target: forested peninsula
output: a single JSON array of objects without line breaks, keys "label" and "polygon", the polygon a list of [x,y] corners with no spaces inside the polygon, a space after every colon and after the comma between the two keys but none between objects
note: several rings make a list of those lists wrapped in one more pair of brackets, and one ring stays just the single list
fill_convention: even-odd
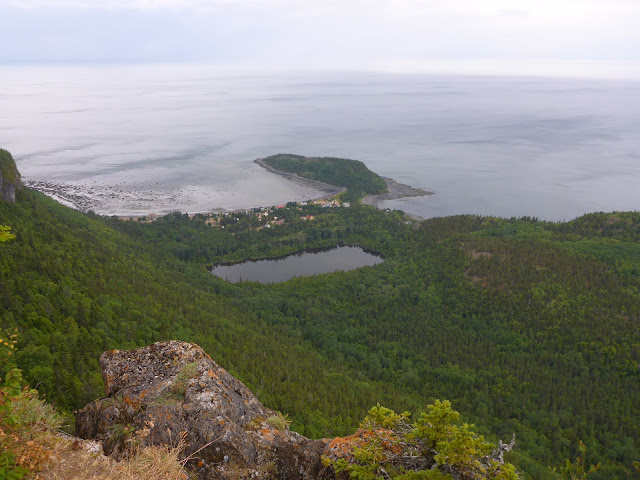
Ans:
[{"label": "forested peninsula", "polygon": [[371,171],[362,161],[332,157],[307,157],[291,154],[279,154],[255,160],[259,165],[274,173],[298,180],[305,179],[317,184],[310,184],[321,190],[325,190],[327,186],[339,186],[343,188],[335,194],[342,193],[343,200],[351,202],[361,200],[368,205],[377,206],[380,201],[419,196],[430,195],[434,193],[432,192],[400,183],[391,178],[381,176]]},{"label": "forested peninsula", "polygon": [[373,172],[361,161],[330,157],[307,157],[290,154],[278,154],[258,160],[260,164],[264,164],[280,172],[287,172],[295,174],[301,177],[318,181],[328,184],[346,188],[349,197],[354,198],[358,195],[367,194],[378,194],[386,191],[386,185],[382,177]]},{"label": "forested peninsula", "polygon": [[[565,462],[580,457],[583,466],[602,464],[589,479],[638,478],[640,451],[640,212],[593,213],[568,222],[552,223],[529,218],[507,219],[461,215],[410,223],[400,211],[384,212],[356,202],[349,209],[290,204],[278,211],[286,221],[268,228],[257,228],[250,212],[222,216],[212,223],[206,215],[171,214],[150,223],[127,222],[71,210],[36,192],[23,188],[15,191],[15,202],[0,201],[0,222],[16,237],[0,244],[0,327],[16,334],[16,352],[2,360],[2,375],[18,366],[27,382],[67,415],[104,394],[98,359],[103,351],[134,348],[169,339],[198,343],[218,363],[248,386],[265,406],[288,416],[292,429],[310,438],[351,435],[376,403],[397,411],[423,412],[438,399],[448,399],[466,422],[477,424],[477,431],[493,442],[516,435],[516,447],[505,456],[524,478],[551,479],[571,474]],[[248,282],[230,284],[207,273],[209,263],[279,255],[342,243],[375,250],[386,257],[381,265],[265,285]],[[358,195],[382,186],[371,177],[371,186],[358,187]]]}]

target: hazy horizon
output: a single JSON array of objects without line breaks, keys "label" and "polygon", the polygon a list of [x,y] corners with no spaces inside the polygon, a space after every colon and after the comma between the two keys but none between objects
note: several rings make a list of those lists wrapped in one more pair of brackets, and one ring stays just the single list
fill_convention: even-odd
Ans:
[{"label": "hazy horizon", "polygon": [[278,152],[347,157],[365,161],[374,171],[437,192],[433,197],[384,204],[425,216],[471,213],[569,218],[594,209],[635,209],[640,206],[637,127],[640,123],[640,28],[640,3],[635,0],[447,0],[325,0],[321,2],[292,0],[0,0],[0,70],[2,74],[0,144],[13,151],[26,178],[47,182],[104,213],[238,208],[305,198],[313,192],[262,172],[251,160]]},{"label": "hazy horizon", "polygon": [[347,157],[364,161],[373,171],[411,185],[436,191],[434,196],[383,203],[384,207],[399,208],[425,217],[469,213],[503,216],[535,216],[557,221],[600,210],[637,210],[640,206],[640,142],[636,134],[640,119],[640,81],[566,79],[562,78],[384,74],[372,73],[258,75],[201,67],[154,66],[49,68],[0,67],[5,89],[1,94],[0,145],[12,151],[26,180],[47,181],[62,191],[90,199],[86,207],[101,213],[158,213],[174,210],[194,212],[225,208],[244,208],[307,199],[314,193],[260,169],[252,160],[276,153]]},{"label": "hazy horizon", "polygon": [[287,0],[0,0],[0,16],[4,21],[0,36],[0,64],[75,64],[198,63],[227,68],[326,70],[505,75],[574,75],[590,77],[640,77],[640,31],[636,28],[640,15],[640,4],[634,0],[524,0],[517,2],[505,0],[451,0],[445,3],[434,0],[326,0],[322,2]]}]

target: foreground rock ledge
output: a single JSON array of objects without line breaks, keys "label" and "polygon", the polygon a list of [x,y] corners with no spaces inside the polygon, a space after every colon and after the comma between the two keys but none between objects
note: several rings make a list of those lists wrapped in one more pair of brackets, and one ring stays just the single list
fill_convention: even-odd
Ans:
[{"label": "foreground rock ledge", "polygon": [[197,345],[176,341],[167,341],[130,351],[107,351],[100,358],[106,396],[89,404],[76,414],[76,433],[80,438],[102,440],[105,454],[119,458],[125,453],[127,445],[135,442],[141,445],[177,445],[182,435],[188,445],[183,456],[194,455],[187,465],[200,479],[329,479],[334,477],[332,468],[325,469],[320,459],[329,440],[311,440],[285,428],[280,431],[267,421],[278,414],[261,404],[248,388],[218,365]]}]

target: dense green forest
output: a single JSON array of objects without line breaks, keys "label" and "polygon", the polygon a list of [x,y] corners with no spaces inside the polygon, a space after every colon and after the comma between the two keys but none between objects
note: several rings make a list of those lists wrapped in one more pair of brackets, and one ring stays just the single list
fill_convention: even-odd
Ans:
[{"label": "dense green forest", "polygon": [[0,148],[0,177],[4,182],[14,184],[20,180],[20,175],[15,166],[14,160],[10,153],[6,150]]},{"label": "dense green forest", "polygon": [[[257,230],[249,213],[225,217],[225,229],[208,226],[204,217],[172,214],[148,225],[77,213],[35,192],[21,191],[15,204],[0,203],[0,224],[9,226],[17,237],[0,248],[0,327],[19,329],[17,361],[30,383],[68,412],[103,394],[97,361],[102,350],[129,348],[168,338],[197,342],[223,366],[246,383],[266,405],[289,414],[295,430],[313,437],[350,434],[372,405],[379,403],[397,411],[421,411],[435,399],[446,398],[489,439],[517,437],[517,449],[508,456],[529,478],[550,478],[556,475],[546,468],[578,455],[581,439],[587,447],[587,463],[604,463],[593,478],[638,478],[631,464],[640,459],[640,213],[591,214],[567,223],[465,216],[438,218],[411,225],[400,212],[383,212],[367,206],[327,209],[313,206],[285,208],[285,225]],[[266,285],[252,283],[230,284],[208,274],[205,266],[215,261],[268,256],[341,243],[356,244],[381,252],[386,260],[382,265]],[[299,218],[309,213],[316,217],[310,223]]]},{"label": "dense green forest", "polygon": [[385,192],[387,188],[384,179],[370,170],[362,161],[330,157],[307,157],[290,154],[277,154],[263,159],[265,163],[276,169],[296,174],[302,177],[321,181],[329,184],[348,188],[344,198],[353,201],[367,194],[380,194]]}]

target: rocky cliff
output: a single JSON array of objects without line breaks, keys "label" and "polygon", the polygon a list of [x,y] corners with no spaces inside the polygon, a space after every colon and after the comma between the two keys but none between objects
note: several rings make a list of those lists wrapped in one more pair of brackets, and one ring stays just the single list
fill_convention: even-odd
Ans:
[{"label": "rocky cliff", "polygon": [[200,479],[309,479],[332,478],[332,471],[325,471],[320,459],[328,441],[309,439],[287,429],[286,418],[261,404],[249,389],[219,366],[197,345],[169,340],[131,351],[108,351],[102,355],[100,361],[105,387],[105,398],[94,401],[76,414],[76,434],[82,438],[101,440],[106,454],[119,457],[125,454],[129,445],[177,444],[182,437],[188,446],[183,455],[192,457],[186,466]]},{"label": "rocky cliff", "polygon": [[12,155],[7,151],[3,149],[0,149],[0,198],[5,201],[10,202],[15,202],[15,196],[17,191],[22,188],[20,173],[19,173]]}]

